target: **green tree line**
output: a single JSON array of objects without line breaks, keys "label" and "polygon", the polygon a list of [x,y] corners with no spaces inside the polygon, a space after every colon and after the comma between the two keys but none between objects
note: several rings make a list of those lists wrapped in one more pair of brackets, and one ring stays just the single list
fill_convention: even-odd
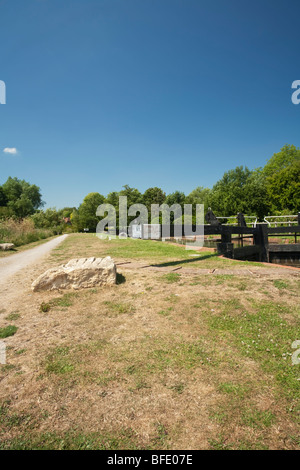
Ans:
[{"label": "green tree line", "polygon": [[118,218],[118,210],[119,196],[127,196],[128,206],[138,203],[144,204],[150,213],[151,204],[166,204],[170,206],[178,202],[183,208],[183,204],[204,204],[205,212],[210,206],[217,216],[234,216],[239,212],[249,215],[257,216],[261,221],[266,215],[295,214],[300,210],[300,149],[292,145],[286,145],[269,159],[264,167],[252,170],[243,166],[239,166],[224,173],[223,177],[211,188],[199,186],[186,195],[179,190],[167,195],[161,188],[155,187],[149,188],[142,194],[138,189],[125,185],[119,192],[112,192],[105,196],[97,192],[89,193],[78,208],[64,208],[59,211],[52,209],[42,210],[43,202],[41,197],[40,188],[17,178],[9,178],[0,188],[0,218],[9,217],[32,217],[37,228],[46,228],[65,224],[65,220],[70,220],[74,231],[82,231],[87,228],[91,231],[95,231],[99,219],[96,215],[97,207],[104,203],[112,204],[116,209]]}]

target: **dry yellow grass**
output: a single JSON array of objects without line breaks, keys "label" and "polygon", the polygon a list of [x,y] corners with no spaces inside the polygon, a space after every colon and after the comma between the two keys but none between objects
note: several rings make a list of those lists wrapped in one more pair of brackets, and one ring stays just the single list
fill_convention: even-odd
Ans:
[{"label": "dry yellow grass", "polygon": [[[12,281],[0,314],[1,327],[14,323],[18,328],[17,334],[7,339],[8,364],[0,367],[0,443],[0,448],[56,448],[165,449],[254,448],[297,449],[297,390],[299,370],[290,364],[291,342],[295,340],[299,325],[297,310],[299,302],[299,278],[274,279],[261,277],[176,275],[120,268],[119,284],[113,287],[72,292],[31,293],[30,282],[47,267],[63,262],[73,257],[99,255],[105,249],[95,237],[72,236],[53,252],[47,261],[15,277]],[[47,312],[40,311],[41,304],[48,306]]]}]

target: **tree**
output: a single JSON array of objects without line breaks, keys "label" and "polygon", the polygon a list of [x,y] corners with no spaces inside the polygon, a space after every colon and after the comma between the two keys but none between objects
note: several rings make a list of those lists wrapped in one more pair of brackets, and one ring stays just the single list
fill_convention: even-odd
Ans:
[{"label": "tree", "polygon": [[119,202],[119,192],[110,192],[105,199],[105,203],[110,204],[116,209],[116,211],[118,210]]},{"label": "tree", "polygon": [[263,174],[265,177],[269,177],[276,173],[277,173],[293,164],[297,161],[300,162],[300,149],[295,147],[294,145],[290,145],[286,144],[281,150],[280,152],[276,153],[269,159],[267,163],[263,169]]},{"label": "tree", "polygon": [[[182,215],[183,213],[184,205],[186,198],[185,194],[183,193],[183,192],[178,191],[178,190],[166,196],[165,204],[166,204],[170,207],[175,204],[179,204],[180,205],[182,210]],[[173,211],[172,211],[170,215],[170,220],[171,224],[181,224],[182,222],[182,218],[181,216],[177,217],[176,216]]]},{"label": "tree", "polygon": [[2,187],[1,185],[0,188],[0,207],[4,207],[6,206],[8,201],[7,200],[6,196]]},{"label": "tree", "polygon": [[161,205],[165,201],[166,197],[166,193],[160,188],[156,187],[151,187],[146,190],[143,195],[143,203],[147,208],[150,213],[151,209],[151,204],[157,204]]},{"label": "tree", "polygon": [[148,213],[148,217],[150,223],[151,221],[151,205],[154,204],[158,204],[160,205],[164,203],[166,198],[166,194],[161,188],[155,187],[151,187],[153,188],[149,188],[144,192],[143,197],[143,204],[147,207]]},{"label": "tree", "polygon": [[32,185],[24,180],[9,177],[7,181],[3,184],[2,189],[6,202],[6,206],[11,210],[12,214],[18,217],[23,218],[27,216],[31,215],[40,207],[44,204],[41,197],[40,188],[32,183]]},{"label": "tree", "polygon": [[74,207],[64,207],[60,212],[62,213],[62,217],[65,218],[70,218],[72,213],[76,208]]},{"label": "tree", "polygon": [[265,181],[263,176],[260,170],[251,171],[246,167],[241,166],[224,173],[223,177],[214,185],[208,199],[209,204],[216,215],[225,217],[237,215],[238,211],[248,215],[257,215],[260,219],[269,213],[269,204],[266,192]]},{"label": "tree", "polygon": [[282,211],[287,210],[295,214],[299,212],[300,208],[300,160],[297,160],[292,164],[275,173],[267,178],[267,190],[269,198],[272,203],[272,207],[273,211]]},{"label": "tree", "polygon": [[143,203],[142,196],[142,195],[138,189],[134,188],[132,188],[128,185],[124,185],[122,190],[119,192],[119,196],[126,196],[127,198],[127,204],[129,208],[132,204]]},{"label": "tree", "polygon": [[[197,223],[196,214],[196,205],[199,204],[203,204],[204,206],[204,213],[206,213],[208,209],[209,205],[208,199],[211,191],[209,188],[205,188],[205,187],[200,186],[196,188],[186,197],[185,204],[192,204],[192,223],[195,224]],[[185,219],[186,224],[189,220],[186,216]]]},{"label": "tree", "polygon": [[79,213],[78,209],[74,209],[70,216],[71,222],[73,229],[73,231],[78,231],[82,230],[80,223],[79,214]]},{"label": "tree", "polygon": [[100,218],[96,216],[96,212],[99,205],[103,204],[105,200],[104,196],[96,192],[92,192],[87,195],[84,199],[78,210],[78,230],[82,230],[87,227],[90,231],[95,232],[98,223]]},{"label": "tree", "polygon": [[183,209],[183,206],[185,202],[186,197],[184,193],[177,190],[177,191],[174,192],[168,195],[167,196],[165,202],[167,204],[170,206],[171,206],[174,204],[179,204]]},{"label": "tree", "polygon": [[34,213],[31,217],[34,222],[36,228],[52,228],[60,226],[63,227],[63,221],[62,210],[58,211],[54,208],[49,208],[44,211],[42,210],[37,211],[35,214]]},{"label": "tree", "polygon": [[279,153],[274,154],[264,167],[262,173],[265,178],[266,189],[270,202],[272,212],[285,211],[298,212],[300,207],[300,153],[300,149],[292,145],[285,145]]},{"label": "tree", "polygon": [[209,205],[209,198],[211,191],[211,189],[200,186],[196,188],[186,197],[186,204],[192,204],[193,206],[193,215],[195,215],[196,208],[196,204],[203,204],[204,206],[204,212],[207,212]]}]

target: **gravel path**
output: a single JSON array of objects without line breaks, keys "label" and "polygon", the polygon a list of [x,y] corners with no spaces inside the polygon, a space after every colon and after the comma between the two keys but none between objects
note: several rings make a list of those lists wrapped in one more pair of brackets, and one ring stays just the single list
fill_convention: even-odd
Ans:
[{"label": "gravel path", "polygon": [[43,257],[48,254],[54,248],[60,244],[68,235],[62,235],[50,241],[36,247],[4,258],[0,258],[0,285],[6,282],[9,277],[15,274],[19,271],[38,261]]}]

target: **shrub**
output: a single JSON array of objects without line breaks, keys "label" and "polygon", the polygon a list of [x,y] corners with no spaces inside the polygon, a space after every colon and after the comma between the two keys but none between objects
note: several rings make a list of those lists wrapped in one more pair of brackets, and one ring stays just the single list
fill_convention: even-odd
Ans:
[{"label": "shrub", "polygon": [[27,218],[27,219],[18,220],[13,218],[10,218],[5,220],[0,221],[0,243],[12,243],[16,246],[20,246],[26,244],[50,237],[54,234],[53,230],[47,229],[36,229],[32,220]]}]

